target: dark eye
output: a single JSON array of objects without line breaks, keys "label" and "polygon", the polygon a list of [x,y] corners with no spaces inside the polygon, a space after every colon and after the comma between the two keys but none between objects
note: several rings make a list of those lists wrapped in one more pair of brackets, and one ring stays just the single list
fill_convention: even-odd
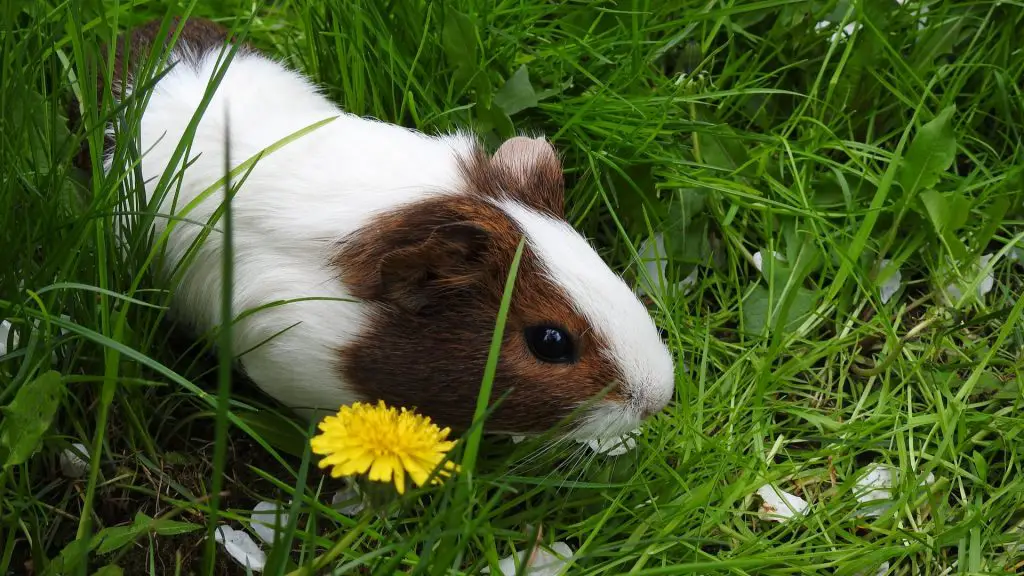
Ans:
[{"label": "dark eye", "polygon": [[532,354],[542,361],[552,363],[569,363],[575,361],[575,354],[574,345],[571,337],[567,331],[556,327],[543,325],[530,327],[525,330],[525,337]]}]

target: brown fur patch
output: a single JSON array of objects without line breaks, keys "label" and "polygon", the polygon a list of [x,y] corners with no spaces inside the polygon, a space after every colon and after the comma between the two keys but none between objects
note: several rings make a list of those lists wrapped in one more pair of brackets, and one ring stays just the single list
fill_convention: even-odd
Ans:
[{"label": "brown fur patch", "polygon": [[[340,371],[364,398],[414,408],[443,425],[462,430],[471,422],[504,287],[522,233],[513,221],[485,197],[474,194],[457,194],[426,200],[383,215],[349,237],[340,245],[335,262],[348,289],[372,306],[369,329],[357,342],[339,351]],[[580,404],[606,391],[608,399],[621,399],[621,391],[610,387],[621,380],[614,366],[604,358],[603,345],[560,288],[543,276],[537,256],[526,246],[518,272],[491,398],[493,402],[510,392],[485,425],[488,430],[508,432],[541,432],[556,424]],[[576,343],[579,360],[571,364],[544,363],[534,357],[526,344],[524,329],[537,324],[555,324],[568,330]]]},{"label": "brown fur patch", "polygon": [[[146,64],[159,40],[162,21],[155,20],[123,33],[115,42],[112,68],[106,79],[102,71],[97,76],[97,102],[102,102],[108,83],[115,101],[120,101],[123,96],[123,86],[134,86],[136,73]],[[182,28],[172,52],[182,56],[181,64],[196,66],[195,58],[213,51],[219,51],[231,37],[226,28],[210,20],[199,18],[188,19],[182,26],[180,17],[174,17],[167,26],[160,48],[165,49],[173,39],[177,28]],[[74,165],[87,171],[90,166],[88,140],[85,140],[75,159]],[[68,107],[69,122],[73,130],[80,126],[82,121],[78,102],[72,101]],[[114,146],[113,138],[107,134],[104,139],[104,151],[109,152]],[[105,45],[99,52],[105,64],[110,47]],[[249,44],[241,43],[238,49],[239,53],[254,50]]]}]

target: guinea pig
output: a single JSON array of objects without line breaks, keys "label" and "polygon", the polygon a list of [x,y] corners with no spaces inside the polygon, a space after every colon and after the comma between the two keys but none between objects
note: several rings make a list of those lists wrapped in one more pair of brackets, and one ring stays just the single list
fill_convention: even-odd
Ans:
[{"label": "guinea pig", "polygon": [[[181,210],[224,176],[226,159],[237,165],[297,131],[329,118],[333,120],[259,158],[232,199],[233,307],[232,352],[241,371],[271,397],[309,417],[348,403],[380,400],[419,411],[441,425],[462,431],[471,423],[507,277],[521,239],[525,238],[490,401],[502,400],[484,424],[487,432],[530,435],[545,432],[564,419],[571,424],[561,437],[589,438],[623,434],[664,408],[674,394],[673,360],[649,313],[631,289],[564,218],[564,178],[559,156],[547,139],[521,136],[508,139],[492,155],[468,132],[434,135],[344,112],[300,73],[240,42],[196,128],[186,157],[172,158],[233,40],[224,27],[196,18],[182,24],[175,20],[162,37],[158,21],[123,35],[116,45],[112,83],[115,99],[132,95],[137,66],[155,47],[170,46],[171,32],[182,29],[147,98],[135,137],[141,157],[139,169],[149,200],[169,171],[175,174],[152,225],[158,238],[173,220],[161,274],[168,278],[223,202],[223,190],[207,196],[184,215]],[[172,316],[202,334],[221,325],[223,219],[200,245],[173,287]],[[103,150],[104,170],[112,169],[110,149]]]}]

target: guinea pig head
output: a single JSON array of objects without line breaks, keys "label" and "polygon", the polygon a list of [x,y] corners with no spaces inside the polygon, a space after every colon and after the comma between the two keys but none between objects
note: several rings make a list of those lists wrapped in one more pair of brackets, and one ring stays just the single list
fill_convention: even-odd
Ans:
[{"label": "guinea pig head", "polygon": [[562,169],[550,144],[540,139],[512,138],[490,158],[483,151],[463,160],[464,188],[381,214],[340,244],[335,262],[349,291],[368,305],[367,322],[359,337],[338,351],[340,377],[363,398],[416,409],[443,425],[462,431],[471,423],[508,274],[521,238],[525,243],[512,295],[490,401],[498,404],[485,423],[487,431],[524,434],[540,433],[569,418],[571,437],[591,437],[624,433],[666,406],[674,390],[673,361],[646,309],[626,284],[613,273],[581,235],[563,220]]}]

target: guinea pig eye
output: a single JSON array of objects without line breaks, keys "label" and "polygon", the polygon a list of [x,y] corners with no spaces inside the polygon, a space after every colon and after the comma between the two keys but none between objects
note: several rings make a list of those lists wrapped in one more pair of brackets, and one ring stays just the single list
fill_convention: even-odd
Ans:
[{"label": "guinea pig eye", "polygon": [[530,327],[525,330],[525,338],[532,354],[543,362],[554,363],[569,363],[575,361],[575,352],[572,338],[567,331],[553,326],[543,325]]}]

